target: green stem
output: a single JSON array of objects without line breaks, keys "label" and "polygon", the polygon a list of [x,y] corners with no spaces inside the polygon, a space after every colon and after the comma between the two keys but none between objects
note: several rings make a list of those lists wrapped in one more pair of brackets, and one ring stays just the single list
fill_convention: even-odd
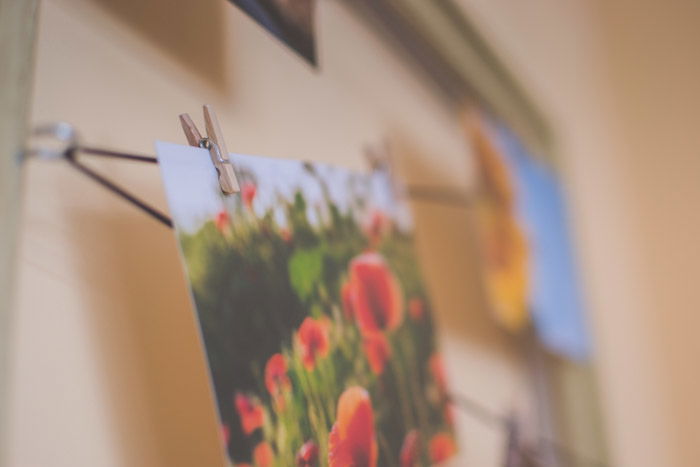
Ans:
[{"label": "green stem", "polygon": [[428,416],[426,412],[425,402],[421,391],[421,387],[418,378],[419,370],[417,366],[417,361],[414,348],[410,344],[409,339],[401,339],[401,344],[403,348],[403,353],[407,358],[411,371],[408,380],[411,387],[411,392],[413,396],[413,402],[415,406],[419,421],[419,425],[422,433],[428,427]]},{"label": "green stem", "polygon": [[409,401],[405,393],[406,385],[404,384],[405,378],[403,372],[403,370],[400,359],[393,359],[392,360],[390,365],[394,374],[397,392],[399,396],[399,402],[405,427],[411,427],[415,426]]},{"label": "green stem", "polygon": [[392,453],[390,447],[386,438],[380,431],[377,435],[378,441],[381,449],[384,453],[384,457],[386,461],[390,462],[389,465],[393,467],[398,465],[396,459],[396,454]]}]

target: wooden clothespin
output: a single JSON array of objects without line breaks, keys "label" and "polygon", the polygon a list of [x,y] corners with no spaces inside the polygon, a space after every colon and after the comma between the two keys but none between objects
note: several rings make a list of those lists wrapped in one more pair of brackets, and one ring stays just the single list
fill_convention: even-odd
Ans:
[{"label": "wooden clothespin", "polygon": [[229,159],[227,150],[219,123],[215,113],[210,105],[203,105],[203,111],[207,136],[203,137],[190,117],[187,113],[181,114],[179,118],[188,142],[192,146],[204,148],[209,150],[212,161],[218,173],[220,186],[223,193],[228,194],[233,194],[240,191],[240,187],[235,172],[234,168]]}]

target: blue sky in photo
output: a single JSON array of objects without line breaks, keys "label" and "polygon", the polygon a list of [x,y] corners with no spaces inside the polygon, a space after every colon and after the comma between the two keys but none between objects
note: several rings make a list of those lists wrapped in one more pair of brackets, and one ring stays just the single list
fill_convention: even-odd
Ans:
[{"label": "blue sky in photo", "polygon": [[[224,197],[219,189],[217,175],[207,150],[178,144],[158,142],[156,148],[171,215],[177,228],[188,233],[194,233],[204,223],[212,219],[230,203],[236,202],[240,195],[236,194]],[[318,225],[326,220],[325,204],[322,190],[317,178],[304,169],[304,161],[235,154],[229,154],[230,159],[236,168],[241,183],[251,182],[256,185],[256,195],[251,208],[259,218],[268,210],[273,208],[275,221],[284,228],[286,221],[280,200],[292,201],[297,189],[303,193],[308,206],[307,217],[311,225]],[[389,175],[384,172],[357,172],[342,167],[325,164],[313,163],[313,167],[328,188],[330,198],[342,213],[354,212],[360,222],[374,210],[381,211],[394,221],[399,228],[405,231],[413,229],[409,206],[395,195]],[[362,211],[351,205],[355,198],[363,198],[367,205]]]}]

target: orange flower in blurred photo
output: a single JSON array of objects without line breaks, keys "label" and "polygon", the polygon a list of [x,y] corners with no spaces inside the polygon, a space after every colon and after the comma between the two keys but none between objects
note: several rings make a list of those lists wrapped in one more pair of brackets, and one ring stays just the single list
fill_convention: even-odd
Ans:
[{"label": "orange flower in blurred photo", "polygon": [[235,398],[235,406],[239,416],[244,434],[249,435],[262,426],[264,422],[264,409],[256,400],[241,393],[236,393]]},{"label": "orange flower in blurred photo", "polygon": [[391,349],[386,336],[380,333],[368,333],[363,338],[363,346],[372,372],[378,375],[383,373],[386,363],[391,356]]},{"label": "orange flower in blurred photo", "polygon": [[457,449],[456,444],[452,436],[446,433],[439,433],[434,435],[429,444],[429,451],[430,459],[433,464],[439,464],[449,459],[456,453]]},{"label": "orange flower in blurred photo", "polygon": [[401,288],[397,280],[380,254],[375,252],[366,252],[354,258],[349,265],[350,279],[350,290],[349,295],[358,325],[363,333],[370,333],[378,331],[391,331],[398,327],[403,319],[403,300]]},{"label": "orange flower in blurred photo", "polygon": [[355,386],[345,389],[338,401],[336,420],[329,435],[329,467],[347,467],[351,466],[364,467],[376,467],[377,463],[378,449],[375,437],[374,414],[369,394],[364,388]]},{"label": "orange flower in blurred photo", "polygon": [[261,442],[254,448],[253,453],[253,457],[256,467],[269,467],[273,466],[274,462],[274,453],[269,443],[265,442]]},{"label": "orange flower in blurred photo", "polygon": [[291,382],[287,374],[287,364],[285,358],[282,354],[277,353],[270,357],[267,362],[265,368],[265,386],[275,402],[275,404],[279,410],[284,410],[284,402],[283,393],[291,389]]},{"label": "orange flower in blurred photo", "polygon": [[302,323],[297,333],[297,338],[301,351],[302,361],[305,368],[310,372],[315,368],[317,359],[327,356],[330,350],[329,337],[329,323],[325,320],[311,318],[307,316]]},{"label": "orange flower in blurred photo", "polygon": [[499,208],[485,205],[481,207],[478,211],[480,221],[479,232],[484,250],[485,281],[487,295],[493,312],[498,322],[508,330],[515,331],[521,330],[528,320],[527,306],[528,288],[528,252],[527,241],[524,233],[513,217]]},{"label": "orange flower in blurred photo", "polygon": [[484,279],[487,296],[496,319],[502,326],[511,331],[520,331],[528,321],[527,302],[528,274],[528,249],[526,237],[516,217],[514,183],[503,156],[491,140],[480,118],[473,116],[468,121],[481,180],[477,207],[478,233],[484,253]]},{"label": "orange flower in blurred photo", "polygon": [[400,462],[400,467],[416,467],[420,462],[420,436],[418,431],[414,429],[408,432],[405,437],[402,445],[399,458]]}]

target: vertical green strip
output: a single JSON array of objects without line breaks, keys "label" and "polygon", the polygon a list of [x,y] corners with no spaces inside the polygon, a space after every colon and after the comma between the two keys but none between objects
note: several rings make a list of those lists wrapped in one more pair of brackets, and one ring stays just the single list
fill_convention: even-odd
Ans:
[{"label": "vertical green strip", "polygon": [[[8,368],[11,345],[11,306],[15,267],[14,262],[20,201],[21,155],[25,142],[28,119],[29,99],[32,80],[34,43],[38,0],[0,0],[0,186],[0,453],[5,453],[7,416]],[[5,461],[0,455],[0,466]]]}]

